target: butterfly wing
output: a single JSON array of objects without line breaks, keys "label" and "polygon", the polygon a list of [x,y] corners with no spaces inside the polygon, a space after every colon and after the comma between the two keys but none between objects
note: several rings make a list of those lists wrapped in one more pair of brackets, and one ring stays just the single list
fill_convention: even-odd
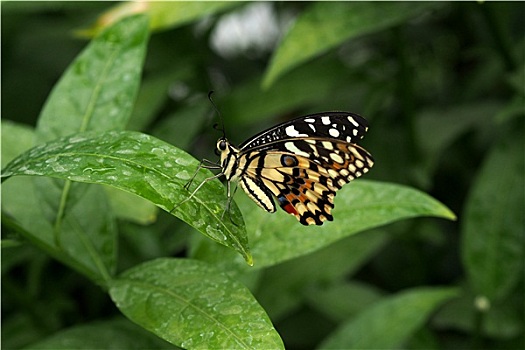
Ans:
[{"label": "butterfly wing", "polygon": [[242,143],[239,147],[241,151],[245,150],[264,149],[272,149],[276,144],[286,140],[306,138],[310,137],[331,140],[338,140],[350,143],[355,143],[363,138],[368,129],[368,123],[364,118],[356,114],[348,112],[326,112],[304,116],[288,121],[263,131]]},{"label": "butterfly wing", "polygon": [[274,212],[276,208],[272,196],[277,198],[280,206],[287,212],[295,216],[304,225],[322,225],[324,221],[333,221],[331,211],[334,207],[333,200],[337,191],[345,184],[367,172],[374,164],[372,156],[355,142],[363,138],[368,128],[368,124],[364,118],[350,112],[330,112],[305,116],[278,125],[262,132],[244,142],[239,148],[238,169],[242,169],[239,177],[241,187],[256,203],[268,212]]},{"label": "butterfly wing", "polygon": [[[272,201],[272,210],[268,210],[268,206],[260,204],[269,202],[270,194],[277,198],[281,207],[287,212],[294,215],[304,225],[321,225],[325,221],[333,221],[331,211],[334,207],[333,200],[337,191],[345,184],[367,172],[373,165],[373,160],[370,154],[359,145],[323,138],[303,138],[290,141],[275,142],[271,150],[259,151],[248,151],[241,155],[240,161],[244,167],[244,174],[241,180],[241,187],[264,209],[271,212],[276,211]],[[243,186],[245,178],[250,179],[251,186]]]}]

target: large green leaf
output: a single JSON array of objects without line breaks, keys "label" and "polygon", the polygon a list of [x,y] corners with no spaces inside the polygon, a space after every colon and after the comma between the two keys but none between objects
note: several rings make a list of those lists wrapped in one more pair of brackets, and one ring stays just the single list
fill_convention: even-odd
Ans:
[{"label": "large green leaf", "polygon": [[[40,115],[36,130],[36,140],[38,144],[64,136],[88,130],[111,130],[124,128],[128,121],[140,81],[148,36],[147,21],[144,16],[134,16],[114,24],[91,42],[70,65],[52,91]],[[11,213],[32,241],[73,266],[82,266],[81,270],[99,281],[108,280],[114,271],[116,263],[116,234],[115,217],[110,209],[110,205],[102,188],[48,178],[34,178],[33,183],[33,192],[30,197],[21,198],[17,196],[8,198],[9,201],[30,201],[38,204],[31,213],[25,210]],[[62,169],[55,164],[55,170],[60,172]],[[38,226],[33,222],[41,222]]]},{"label": "large green leaf", "polygon": [[399,348],[417,329],[421,327],[433,311],[443,302],[457,295],[457,290],[452,288],[420,288],[401,293],[397,295],[383,299],[342,325],[319,346],[320,349],[386,349]]},{"label": "large green leaf", "polygon": [[524,223],[525,194],[523,184],[525,176],[525,154],[523,138],[524,133],[523,120],[517,121],[522,124],[511,133],[506,134],[490,153],[484,163],[468,197],[462,229],[464,235],[462,245],[462,257],[472,286],[476,293],[491,300],[505,298],[520,278],[523,278],[524,246],[525,242]]},{"label": "large green leaf", "polygon": [[391,2],[317,2],[304,11],[297,20],[289,32],[284,37],[273,57],[263,80],[263,87],[268,87],[278,78],[286,72],[299,65],[311,58],[319,55],[351,38],[377,31],[399,24],[441,5],[437,5],[433,3]]},{"label": "large green leaf", "polygon": [[[357,180],[344,187],[338,192],[334,201],[335,207],[333,212],[334,222],[327,222],[321,226],[303,226],[293,217],[280,210],[274,214],[269,214],[263,211],[246,196],[240,193],[236,198],[237,203],[243,210],[255,267],[259,268],[276,264],[320,249],[340,239],[368,229],[387,224],[398,220],[422,216],[434,216],[452,220],[456,217],[447,207],[423,192],[404,186],[364,180]],[[236,257],[227,255],[221,247],[204,242],[197,246],[193,256],[230,268],[236,267],[243,268]]]},{"label": "large green leaf", "polygon": [[[190,200],[181,203],[191,195],[184,187],[198,166],[198,161],[186,153],[164,142],[147,135],[136,132],[117,131],[102,133],[87,133],[61,139],[36,147],[23,154],[7,165],[2,174],[4,178],[17,175],[47,176],[80,182],[104,184],[132,193],[149,200],[168,212],[175,208],[173,213],[215,241],[239,251],[247,262],[251,264],[251,256],[248,249],[245,229],[238,209],[232,202],[231,211],[232,221],[223,216],[226,206],[226,197],[222,184],[218,181],[208,181]],[[212,174],[208,170],[197,173],[192,189]],[[97,209],[96,205],[89,210]]]},{"label": "large green leaf", "polygon": [[110,291],[111,296],[118,307],[128,318],[162,338],[186,349],[206,348],[225,349],[279,349],[284,348],[281,340],[268,317],[246,287],[206,263],[188,259],[158,259],[135,267],[125,272],[113,282]]}]

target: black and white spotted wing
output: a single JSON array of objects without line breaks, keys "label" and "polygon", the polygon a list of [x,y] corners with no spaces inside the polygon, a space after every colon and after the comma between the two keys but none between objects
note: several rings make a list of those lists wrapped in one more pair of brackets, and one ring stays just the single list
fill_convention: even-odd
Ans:
[{"label": "black and white spotted wing", "polygon": [[305,116],[294,119],[275,126],[264,131],[243,142],[238,149],[245,150],[252,149],[261,147],[266,149],[277,142],[287,139],[298,139],[308,137],[313,137],[340,140],[349,143],[354,143],[363,138],[368,129],[368,122],[362,117],[356,114],[347,112],[330,112],[326,113],[319,113]]},{"label": "black and white spotted wing", "polygon": [[374,163],[372,156],[363,148],[356,143],[364,137],[368,129],[368,124],[365,119],[358,115],[346,112],[327,112],[302,117],[277,125],[258,134],[244,142],[238,147],[231,145],[225,137],[218,139],[217,146],[221,158],[220,163],[221,173],[216,176],[225,175],[229,187],[229,181],[238,181],[241,187],[252,200],[268,212],[276,212],[275,198],[282,209],[293,215],[304,225],[322,225],[324,221],[333,221],[331,211],[334,207],[333,201],[337,191],[345,184],[369,171]]}]

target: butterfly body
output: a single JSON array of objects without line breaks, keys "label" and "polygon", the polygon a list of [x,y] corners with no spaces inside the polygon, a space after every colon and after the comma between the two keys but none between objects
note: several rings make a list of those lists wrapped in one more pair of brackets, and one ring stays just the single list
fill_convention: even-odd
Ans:
[{"label": "butterfly body", "polygon": [[224,136],[217,141],[217,149],[220,154],[221,175],[225,176],[227,181],[237,181],[249,197],[263,209],[269,212],[276,212],[275,197],[279,206],[288,213],[293,215],[304,225],[322,225],[324,221],[333,221],[331,211],[334,207],[333,200],[337,191],[345,184],[367,172],[374,164],[372,156],[355,142],[362,138],[369,127],[365,119],[355,114],[346,112],[326,112],[302,117],[281,124],[257,134],[237,147],[233,146]]}]

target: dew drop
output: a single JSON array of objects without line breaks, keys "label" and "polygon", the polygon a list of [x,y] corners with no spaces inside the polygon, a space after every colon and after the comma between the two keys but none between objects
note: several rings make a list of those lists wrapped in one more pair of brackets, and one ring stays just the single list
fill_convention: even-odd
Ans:
[{"label": "dew drop", "polygon": [[206,232],[209,236],[217,241],[226,241],[227,239],[227,237],[218,229],[211,226],[207,226],[206,228]]},{"label": "dew drop", "polygon": [[151,149],[151,153],[156,155],[159,156],[164,156],[166,155],[166,151],[164,149],[160,148],[156,147],[158,148],[153,148]]}]

